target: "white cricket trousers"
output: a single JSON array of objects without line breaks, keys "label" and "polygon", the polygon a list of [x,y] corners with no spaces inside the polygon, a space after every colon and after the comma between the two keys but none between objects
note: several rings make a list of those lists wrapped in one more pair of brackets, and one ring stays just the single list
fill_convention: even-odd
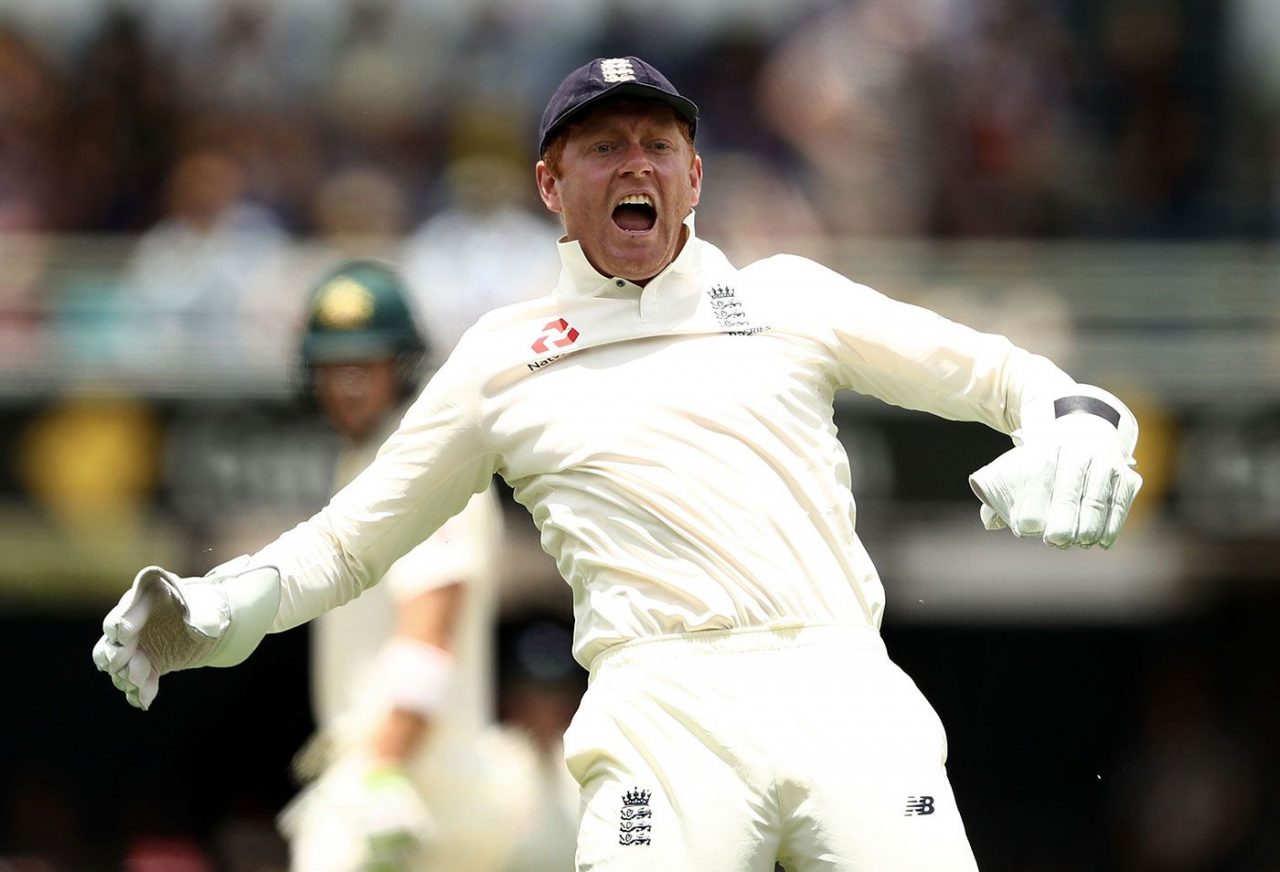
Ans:
[{"label": "white cricket trousers", "polygon": [[858,626],[798,626],[701,632],[626,643],[606,650],[592,662],[589,687],[565,737],[566,762],[582,790],[576,866],[580,872],[772,872],[776,859],[789,872],[971,872],[977,868],[945,770],[946,738],[940,719],[911,679],[890,660],[877,630]]}]

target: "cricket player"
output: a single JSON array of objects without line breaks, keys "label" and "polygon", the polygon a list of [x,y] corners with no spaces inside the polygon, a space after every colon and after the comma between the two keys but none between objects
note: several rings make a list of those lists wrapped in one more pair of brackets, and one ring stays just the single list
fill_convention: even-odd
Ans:
[{"label": "cricket player", "polygon": [[[536,802],[534,747],[493,727],[493,633],[496,617],[496,562],[501,544],[501,511],[493,489],[483,489],[428,539],[399,559],[365,595],[317,618],[312,633],[312,694],[319,733],[299,757],[300,775],[313,781],[280,818],[291,844],[292,866],[300,872],[439,869],[502,870]],[[403,415],[405,403],[416,393],[427,346],[408,305],[408,293],[398,272],[372,259],[341,263],[318,283],[310,296],[301,354],[317,405],[345,443],[336,474],[337,487],[344,486],[368,465]]]},{"label": "cricket player", "polygon": [[846,389],[950,419],[982,422],[1012,437],[1013,447],[970,476],[983,523],[1060,547],[1113,546],[1142,479],[1132,470],[1137,422],[1123,403],[1102,388],[1078,383],[1047,359],[876,292],[804,258],[781,254],[738,268],[694,230],[704,168],[694,146],[698,111],[661,73],[637,57],[599,58],[567,75],[542,117],[535,179],[543,201],[563,222],[561,278],[548,297],[492,311],[467,332],[372,463],[320,513],[235,565],[192,580],[147,567],[107,617],[94,659],[135,707],[153,704],[160,675],[178,668],[239,663],[268,631],[284,631],[360,594],[399,556],[461,509],[498,472],[530,513],[575,598],[574,653],[591,680],[565,739],[565,758],[582,791],[576,861],[579,870],[771,870],[778,860],[791,872],[822,870],[972,870],[976,865],[947,776],[944,726],[911,680],[888,657],[880,635],[886,590],[857,536],[848,462],[833,425],[833,394]]}]

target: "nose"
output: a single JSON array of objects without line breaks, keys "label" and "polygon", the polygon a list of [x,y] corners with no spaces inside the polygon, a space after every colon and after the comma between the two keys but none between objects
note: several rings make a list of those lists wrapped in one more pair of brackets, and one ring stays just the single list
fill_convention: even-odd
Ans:
[{"label": "nose", "polygon": [[644,176],[652,172],[653,166],[643,145],[638,142],[632,142],[627,145],[619,165],[619,174],[624,175],[631,175]]}]

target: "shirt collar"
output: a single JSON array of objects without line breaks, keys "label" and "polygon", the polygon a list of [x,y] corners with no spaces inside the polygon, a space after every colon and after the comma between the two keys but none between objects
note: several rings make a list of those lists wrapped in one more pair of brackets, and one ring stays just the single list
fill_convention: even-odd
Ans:
[{"label": "shirt collar", "polygon": [[681,281],[673,281],[676,277],[696,275],[700,271],[702,243],[695,235],[695,213],[691,210],[683,223],[688,231],[688,237],[676,258],[643,288],[626,279],[603,275],[591,265],[577,240],[563,241],[557,244],[563,267],[554,294],[558,300],[565,301],[590,297],[629,299],[641,298],[642,306],[647,308],[647,301],[665,297],[670,288],[688,284]]}]

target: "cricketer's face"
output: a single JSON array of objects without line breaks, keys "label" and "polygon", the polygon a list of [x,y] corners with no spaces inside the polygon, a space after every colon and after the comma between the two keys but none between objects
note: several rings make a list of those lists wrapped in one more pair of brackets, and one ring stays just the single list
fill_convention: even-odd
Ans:
[{"label": "cricketer's face", "polygon": [[317,402],[336,432],[344,438],[355,441],[363,439],[375,430],[390,411],[396,408],[399,400],[399,379],[394,358],[367,362],[327,363],[315,366],[314,381]]},{"label": "cricketer's face", "polygon": [[685,241],[683,222],[699,200],[703,167],[672,109],[653,101],[619,101],[604,104],[570,126],[563,138],[563,147],[552,163],[540,161],[535,168],[539,191],[547,208],[561,215],[568,240],[578,240],[588,261],[603,275],[621,277],[643,285],[675,259]]}]

